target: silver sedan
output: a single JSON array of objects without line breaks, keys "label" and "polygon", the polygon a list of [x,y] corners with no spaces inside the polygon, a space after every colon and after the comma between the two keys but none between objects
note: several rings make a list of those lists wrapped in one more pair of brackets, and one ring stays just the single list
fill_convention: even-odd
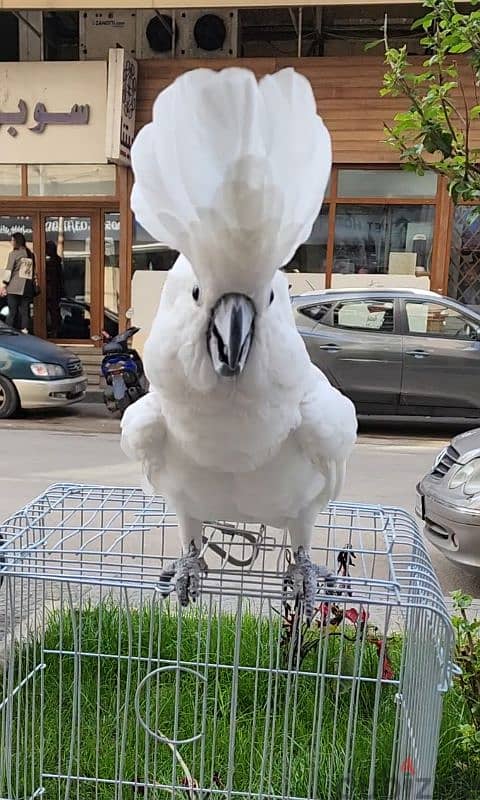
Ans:
[{"label": "silver sedan", "polygon": [[455,437],[448,446],[438,456],[431,470],[417,486],[417,498],[416,511],[424,523],[424,532],[429,541],[449,559],[473,569],[480,570],[480,427]]}]

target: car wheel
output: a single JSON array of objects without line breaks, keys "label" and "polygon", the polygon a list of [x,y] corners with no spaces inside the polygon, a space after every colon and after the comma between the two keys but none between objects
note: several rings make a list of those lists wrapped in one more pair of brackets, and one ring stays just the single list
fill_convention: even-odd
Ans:
[{"label": "car wheel", "polygon": [[18,396],[15,388],[11,381],[3,376],[0,375],[0,419],[5,419],[14,415],[18,410],[20,405]]}]

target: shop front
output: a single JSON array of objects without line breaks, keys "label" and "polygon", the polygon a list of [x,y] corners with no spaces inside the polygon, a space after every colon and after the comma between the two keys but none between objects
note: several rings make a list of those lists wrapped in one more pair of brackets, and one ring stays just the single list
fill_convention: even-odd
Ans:
[{"label": "shop front", "polygon": [[[396,152],[384,143],[384,123],[402,108],[401,100],[379,97],[385,65],[380,57],[365,56],[344,58],[331,57],[292,59],[271,58],[243,59],[241,63],[254,70],[258,76],[292,65],[310,79],[320,111],[332,135],[334,166],[323,207],[307,242],[301,246],[286,269],[293,292],[334,287],[401,286],[447,292],[448,284],[452,208],[444,182],[431,172],[419,177],[401,170]],[[132,306],[134,323],[148,331],[166,273],[176,255],[149,237],[134,220],[132,234]],[[137,130],[151,119],[152,104],[157,94],[183,72],[197,66],[224,67],[232,64],[229,60],[203,63],[182,59],[140,60],[137,102]]]},{"label": "shop front", "polygon": [[[32,328],[37,334],[59,342],[99,348],[104,330],[110,335],[132,323],[143,329],[136,342],[140,348],[156,311],[163,282],[177,255],[150,236],[133,217],[129,207],[132,178],[127,155],[111,164],[113,120],[124,130],[123,101],[133,113],[129,123],[138,130],[150,120],[153,101],[159,92],[185,70],[205,65],[205,61],[163,58],[138,61],[138,80],[129,71],[129,94],[122,91],[121,71],[113,82],[112,66],[120,62],[119,51],[110,51],[110,61],[19,63],[0,66],[0,81],[9,85],[8,101],[0,101],[0,271],[7,261],[11,232],[22,231],[35,252],[41,292],[33,307]],[[469,209],[453,209],[444,182],[431,173],[418,177],[400,170],[397,154],[383,142],[383,124],[401,108],[400,101],[378,97],[384,69],[382,59],[374,57],[322,58],[234,60],[262,75],[292,65],[311,80],[319,110],[332,133],[334,165],[325,201],[308,241],[301,246],[286,269],[293,292],[334,287],[407,286],[447,293],[472,305],[480,304],[480,238],[478,223],[471,223]],[[223,68],[233,62],[208,60],[208,67]],[[110,94],[112,82],[117,87],[116,97]]]},{"label": "shop front", "polygon": [[106,121],[107,67],[105,62],[82,63],[20,63],[0,66],[0,80],[7,84],[9,101],[0,105],[0,270],[4,268],[8,257],[11,235],[16,231],[23,233],[35,256],[37,278],[41,291],[33,303],[30,327],[36,334],[59,342],[95,345],[101,341],[103,330],[114,334],[118,329],[120,298],[120,191],[125,170],[107,162],[105,151]]},{"label": "shop front", "polygon": [[103,329],[112,334],[118,330],[119,284],[119,215],[116,200],[105,206],[91,203],[83,205],[66,203],[36,206],[32,204],[18,205],[0,201],[0,257],[2,265],[6,264],[12,232],[19,231],[24,233],[28,245],[35,253],[37,277],[42,293],[34,302],[31,326],[37,335],[62,342],[92,343],[100,338]]}]

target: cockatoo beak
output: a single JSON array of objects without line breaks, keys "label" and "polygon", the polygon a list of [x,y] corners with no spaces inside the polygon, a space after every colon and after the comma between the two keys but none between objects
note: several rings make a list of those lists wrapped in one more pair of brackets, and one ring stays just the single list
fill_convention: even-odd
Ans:
[{"label": "cockatoo beak", "polygon": [[213,308],[207,335],[207,345],[215,372],[222,377],[236,377],[243,371],[250,351],[254,333],[255,307],[251,299],[245,295],[233,293],[222,296]]}]

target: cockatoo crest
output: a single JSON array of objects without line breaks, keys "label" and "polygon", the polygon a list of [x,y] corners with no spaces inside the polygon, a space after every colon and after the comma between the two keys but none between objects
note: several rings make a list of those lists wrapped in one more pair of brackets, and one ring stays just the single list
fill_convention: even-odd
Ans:
[{"label": "cockatoo crest", "polygon": [[290,68],[257,80],[251,71],[241,68],[229,68],[218,72],[204,68],[187,72],[161,93],[154,104],[153,121],[141,130],[132,148],[132,159],[135,181],[132,197],[132,207],[138,221],[157,240],[181,252],[189,261],[200,284],[213,287],[218,294],[234,291],[248,294],[269,282],[277,269],[288,263],[297,249],[308,237],[322,204],[331,169],[331,146],[329,134],[317,113],[312,89],[307,79]]}]

